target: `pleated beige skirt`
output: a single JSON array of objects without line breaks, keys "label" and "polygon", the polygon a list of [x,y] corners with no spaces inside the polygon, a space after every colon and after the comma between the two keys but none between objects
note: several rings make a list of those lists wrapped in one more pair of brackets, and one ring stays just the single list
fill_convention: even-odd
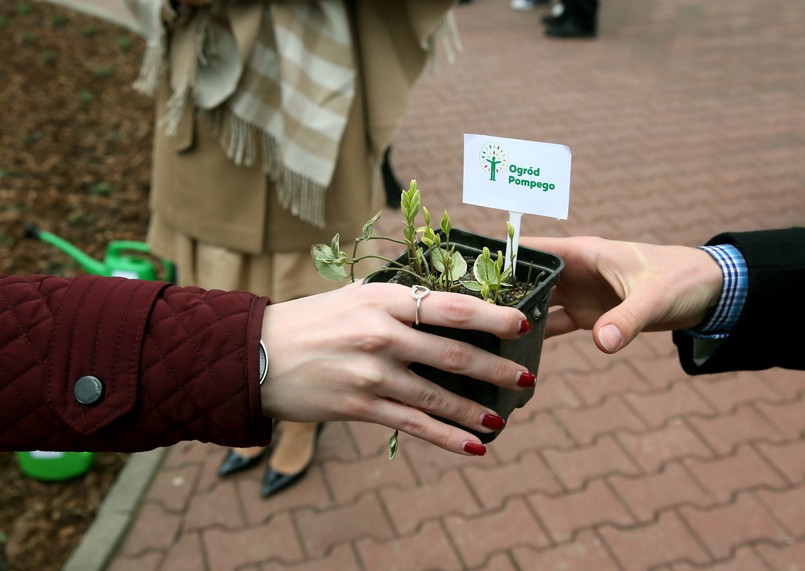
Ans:
[{"label": "pleated beige skirt", "polygon": [[215,245],[203,243],[167,225],[158,215],[154,214],[150,223],[148,240],[153,250],[161,256],[173,261],[177,267],[177,285],[187,286],[192,285],[206,289],[243,290],[270,297],[274,303],[324,292],[346,285],[347,281],[332,281],[321,277],[316,270],[309,250],[282,252],[272,252],[256,255],[239,252]]}]

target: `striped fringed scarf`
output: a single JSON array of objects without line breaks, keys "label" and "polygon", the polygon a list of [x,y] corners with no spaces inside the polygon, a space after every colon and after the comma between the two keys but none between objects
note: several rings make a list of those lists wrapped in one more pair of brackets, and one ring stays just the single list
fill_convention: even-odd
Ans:
[{"label": "striped fringed scarf", "polygon": [[[168,115],[159,121],[170,133],[176,131],[187,97],[193,97],[196,108],[208,113],[219,141],[228,157],[238,165],[259,165],[278,187],[280,204],[301,219],[320,227],[324,226],[325,192],[332,179],[341,140],[355,92],[355,75],[348,15],[342,0],[317,0],[195,10],[179,17],[171,34],[170,53],[166,53],[161,20],[151,13],[151,25],[160,25],[149,36],[149,46],[136,87],[153,95],[159,74],[166,60],[170,62],[172,96],[168,103]],[[256,8],[262,14],[259,26],[253,25]],[[137,0],[141,3],[157,0]]]}]

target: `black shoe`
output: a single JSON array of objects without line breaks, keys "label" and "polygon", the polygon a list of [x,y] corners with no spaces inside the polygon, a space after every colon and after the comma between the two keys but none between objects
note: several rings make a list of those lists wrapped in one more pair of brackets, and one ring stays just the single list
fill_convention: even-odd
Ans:
[{"label": "black shoe", "polygon": [[320,423],[316,429],[311,456],[303,469],[297,473],[291,474],[285,474],[274,470],[269,466],[264,475],[261,490],[261,496],[265,498],[297,483],[303,479],[313,462],[319,438],[324,427],[324,423]]},{"label": "black shoe", "polygon": [[401,195],[403,188],[393,171],[390,161],[390,156],[391,146],[385,152],[382,163],[381,168],[386,199],[386,205],[391,208],[396,209],[400,209],[401,205]]},{"label": "black shoe", "polygon": [[550,13],[543,15],[541,19],[544,24],[549,25],[553,25],[558,24],[565,19],[564,12],[558,14]]},{"label": "black shoe", "polygon": [[225,456],[218,468],[217,474],[220,478],[231,474],[245,470],[255,465],[261,461],[268,448],[263,449],[256,457],[248,457],[240,455],[233,448],[228,448]]},{"label": "black shoe", "polygon": [[593,38],[597,35],[594,27],[584,27],[572,20],[568,19],[564,19],[556,23],[546,25],[545,34],[550,37],[559,38]]},{"label": "black shoe", "polygon": [[567,12],[564,7],[561,3],[553,5],[549,12],[541,17],[541,21],[545,24],[556,24],[564,20],[567,16]]}]

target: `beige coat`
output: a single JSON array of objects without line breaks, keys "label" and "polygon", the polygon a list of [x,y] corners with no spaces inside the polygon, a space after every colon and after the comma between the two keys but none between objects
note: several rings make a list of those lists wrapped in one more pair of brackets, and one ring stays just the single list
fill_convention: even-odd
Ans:
[{"label": "beige coat", "polygon": [[[349,3],[354,21],[353,32],[358,83],[332,182],[326,193],[326,228],[320,229],[301,221],[279,206],[273,186],[258,167],[249,168],[235,165],[223,153],[204,119],[198,119],[190,104],[185,110],[177,135],[169,136],[157,127],[154,149],[154,167],[151,206],[154,214],[161,222],[197,240],[249,254],[308,250],[312,243],[329,241],[337,231],[351,239],[380,207],[377,172],[382,155],[408,106],[411,88],[423,70],[428,56],[424,40],[431,36],[452,4],[452,0],[412,0],[389,2],[356,0]],[[158,118],[164,115],[168,89],[163,87],[156,97]]]}]

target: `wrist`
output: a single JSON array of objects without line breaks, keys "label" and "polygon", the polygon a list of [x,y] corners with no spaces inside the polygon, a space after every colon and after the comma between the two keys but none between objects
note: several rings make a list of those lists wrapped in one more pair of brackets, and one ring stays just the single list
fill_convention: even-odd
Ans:
[{"label": "wrist", "polygon": [[709,256],[711,263],[702,266],[706,273],[703,279],[715,294],[713,303],[708,305],[709,309],[703,320],[696,326],[687,331],[695,336],[710,338],[722,338],[728,335],[741,313],[747,290],[747,277],[746,264],[740,251],[732,245],[720,244],[721,245],[702,246],[698,248]]}]

